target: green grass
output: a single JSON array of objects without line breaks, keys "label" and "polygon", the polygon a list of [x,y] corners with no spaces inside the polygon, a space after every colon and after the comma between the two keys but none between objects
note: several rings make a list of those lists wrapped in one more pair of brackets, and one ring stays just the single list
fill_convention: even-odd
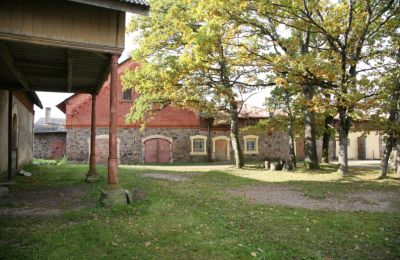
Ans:
[{"label": "green grass", "polygon": [[[370,169],[355,169],[350,177],[342,178],[334,172],[336,167],[324,166],[322,170],[310,173],[300,169],[293,173],[267,172],[253,165],[239,171],[228,165],[212,166],[183,164],[170,166],[121,166],[119,170],[120,182],[125,189],[142,188],[148,193],[148,200],[131,205],[107,209],[97,206],[82,210],[70,212],[56,217],[0,218],[0,258],[15,259],[95,259],[102,258],[125,259],[309,259],[395,259],[400,257],[400,217],[398,213],[317,211],[279,206],[255,205],[237,197],[227,196],[225,190],[246,185],[259,185],[264,183],[292,185],[303,190],[308,197],[323,198],[327,194],[358,190],[372,190],[399,191],[400,181],[395,179],[376,181],[377,172]],[[105,182],[90,184],[83,183],[88,165],[40,165],[27,168],[34,173],[32,177],[17,177],[17,184],[12,187],[13,192],[50,186],[60,186],[81,185],[89,188],[88,200],[98,200],[100,190],[106,186]],[[190,172],[208,172],[203,175],[194,175],[188,182],[176,182],[143,178],[142,173],[163,173],[186,174]],[[106,177],[106,167],[98,167],[100,174]]]}]

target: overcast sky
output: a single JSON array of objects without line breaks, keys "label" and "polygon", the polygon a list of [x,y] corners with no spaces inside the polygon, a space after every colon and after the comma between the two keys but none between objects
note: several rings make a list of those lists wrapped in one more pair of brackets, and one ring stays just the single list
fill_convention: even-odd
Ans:
[{"label": "overcast sky", "polygon": [[[44,108],[47,107],[51,107],[51,116],[57,118],[65,118],[65,115],[55,106],[60,103],[64,100],[73,95],[72,93],[67,93],[43,92],[37,92],[38,95],[42,103]],[[138,46],[134,42],[134,35],[130,34],[126,34],[125,41],[125,49],[119,60],[122,61],[126,59],[129,55],[132,50]],[[262,107],[266,96],[270,90],[263,90],[258,93],[250,98],[246,103],[255,106]],[[45,109],[41,109],[35,106],[35,122],[40,118],[44,117],[45,113]],[[131,20],[132,14],[127,13],[127,22]]]}]

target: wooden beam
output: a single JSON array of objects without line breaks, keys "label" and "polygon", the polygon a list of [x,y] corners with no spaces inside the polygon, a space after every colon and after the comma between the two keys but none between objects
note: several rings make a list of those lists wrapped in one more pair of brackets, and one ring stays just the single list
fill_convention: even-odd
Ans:
[{"label": "wooden beam", "polygon": [[97,90],[96,88],[96,93],[99,93],[102,86],[107,79],[110,73],[111,69],[111,62],[110,58],[108,58],[102,75],[98,83]]},{"label": "wooden beam", "polygon": [[88,51],[99,52],[103,52],[119,54],[123,52],[124,48],[101,45],[97,44],[93,44],[74,42],[61,40],[51,39],[41,37],[22,35],[13,33],[3,32],[0,31],[0,40],[14,41],[33,44],[58,47]]},{"label": "wooden beam", "polygon": [[71,92],[72,90],[72,81],[73,73],[72,75],[73,63],[73,54],[71,50],[67,50],[67,73],[68,71],[67,80],[67,92]]},{"label": "wooden beam", "polygon": [[84,4],[96,6],[120,11],[128,12],[141,15],[148,16],[149,12],[150,6],[129,3],[125,3],[121,1],[109,0],[68,0],[70,1]]},{"label": "wooden beam", "polygon": [[10,51],[6,43],[4,42],[0,42],[0,55],[9,68],[13,73],[14,75],[18,80],[24,88],[26,90],[30,90],[30,87],[27,80],[25,79],[17,66],[14,62],[14,60]]}]

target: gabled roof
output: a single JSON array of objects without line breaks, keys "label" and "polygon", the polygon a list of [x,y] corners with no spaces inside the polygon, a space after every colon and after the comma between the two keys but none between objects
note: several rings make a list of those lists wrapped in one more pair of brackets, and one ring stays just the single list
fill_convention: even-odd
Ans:
[{"label": "gabled roof", "polygon": [[267,118],[268,116],[267,110],[266,109],[254,106],[253,105],[243,104],[242,108],[239,114],[239,118]]},{"label": "gabled roof", "polygon": [[65,123],[65,119],[59,118],[49,118],[47,124],[45,118],[40,118],[34,125],[34,133],[61,133],[66,132]]}]

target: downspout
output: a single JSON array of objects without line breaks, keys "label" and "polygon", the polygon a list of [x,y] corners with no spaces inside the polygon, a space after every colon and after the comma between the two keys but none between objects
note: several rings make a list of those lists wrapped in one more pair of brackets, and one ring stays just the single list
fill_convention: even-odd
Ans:
[{"label": "downspout", "polygon": [[211,162],[212,160],[211,156],[212,150],[212,146],[211,148],[212,143],[212,139],[211,141],[212,135],[212,127],[214,119],[212,118],[208,118],[208,130],[207,147],[207,158],[208,162]]},{"label": "downspout", "polygon": [[8,173],[7,180],[10,181],[11,181],[12,177],[12,109],[13,95],[12,91],[9,91],[8,108]]}]

